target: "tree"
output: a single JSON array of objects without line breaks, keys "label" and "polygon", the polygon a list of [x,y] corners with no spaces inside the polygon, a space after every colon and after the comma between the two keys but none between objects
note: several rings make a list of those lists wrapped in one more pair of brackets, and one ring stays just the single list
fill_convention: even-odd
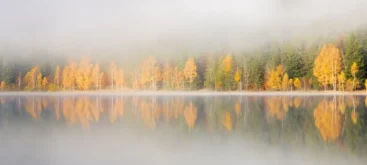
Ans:
[{"label": "tree", "polygon": [[190,57],[187,61],[184,69],[184,76],[185,78],[189,83],[192,89],[192,85],[194,81],[197,76],[197,67],[195,63],[194,58]]},{"label": "tree", "polygon": [[97,89],[98,89],[100,81],[99,82],[100,78],[99,77],[100,73],[100,69],[99,64],[95,64],[93,68],[91,76],[92,80],[92,84],[94,84],[96,90]]},{"label": "tree", "polygon": [[362,54],[362,47],[357,39],[356,35],[352,33],[351,33],[346,43],[344,48],[345,50],[344,56],[345,68],[345,73],[347,78],[358,77],[356,78],[361,79],[365,77],[365,71],[362,69],[354,76],[353,77],[353,73],[351,71],[353,63],[357,63],[356,64],[358,68],[364,68],[366,63],[365,58]]},{"label": "tree", "polygon": [[54,79],[54,83],[57,84],[57,87],[60,88],[60,79],[61,73],[59,65],[56,66],[56,67]]},{"label": "tree", "polygon": [[5,81],[1,81],[1,82],[0,86],[1,90],[5,90],[6,86],[6,82]]},{"label": "tree", "polygon": [[140,84],[143,88],[147,89],[148,88],[153,89],[157,89],[157,83],[160,78],[160,69],[159,65],[158,65],[155,57],[151,56],[149,57],[148,57],[142,62],[140,72]]},{"label": "tree", "polygon": [[353,62],[352,66],[351,67],[351,73],[353,77],[353,89],[354,91],[356,87],[356,83],[354,82],[358,81],[356,75],[359,71],[359,69],[356,62]]},{"label": "tree", "polygon": [[274,69],[276,70],[270,70],[270,72],[268,76],[269,77],[267,85],[271,88],[275,90],[279,90],[282,89],[282,78],[284,73],[284,69],[283,65],[279,65]]},{"label": "tree", "polygon": [[75,84],[75,79],[77,70],[77,66],[75,62],[70,61],[67,66],[65,66],[62,72],[62,80],[63,88],[66,89],[70,89],[74,90]]},{"label": "tree", "polygon": [[301,77],[305,75],[302,72],[302,61],[301,54],[297,53],[294,47],[295,46],[288,45],[285,52],[285,56],[284,65],[288,74],[290,78]]},{"label": "tree", "polygon": [[174,89],[173,84],[173,69],[171,65],[171,64],[168,63],[164,65],[162,73],[162,78],[163,88],[166,89]]},{"label": "tree", "polygon": [[282,88],[285,92],[288,88],[288,82],[289,78],[287,73],[285,73],[283,77],[282,84]]},{"label": "tree", "polygon": [[238,89],[241,90],[241,85],[242,87],[241,82],[241,72],[237,66],[237,69],[235,73],[234,80],[238,85]]},{"label": "tree", "polygon": [[116,84],[117,88],[119,86],[121,90],[125,84],[125,76],[124,71],[121,67],[119,70],[118,68],[118,71],[115,77],[116,77]]},{"label": "tree", "polygon": [[302,86],[300,79],[299,78],[295,78],[294,83],[294,87],[299,90],[300,89],[302,88],[301,84]]},{"label": "tree", "polygon": [[38,73],[37,78],[37,88],[40,90],[42,87],[42,79],[43,77],[41,73]]},{"label": "tree", "polygon": [[293,83],[294,83],[293,79],[289,79],[288,84],[292,92],[293,88]]},{"label": "tree", "polygon": [[344,92],[345,87],[346,77],[344,71],[343,71],[339,74],[338,78],[338,82],[339,90],[343,90]]},{"label": "tree", "polygon": [[46,90],[48,86],[48,84],[49,84],[47,79],[45,76],[42,81],[42,88]]},{"label": "tree", "polygon": [[84,90],[88,90],[90,87],[92,83],[92,77],[91,72],[92,74],[92,69],[93,65],[89,63],[91,62],[90,61],[88,57],[84,57],[80,62],[79,66],[76,72],[76,83],[79,89]]},{"label": "tree", "polygon": [[111,62],[110,65],[110,75],[111,87],[113,90],[115,85],[114,84],[115,80],[116,82],[116,77],[114,76],[116,76],[118,71],[116,70],[118,70],[116,64],[113,62]]},{"label": "tree", "polygon": [[332,84],[335,91],[336,87],[336,76],[341,72],[342,66],[342,58],[340,52],[338,48],[331,44],[327,45],[324,45],[320,53],[315,60],[314,70],[313,72],[315,77],[317,77],[318,81],[323,85],[325,90],[326,90],[328,85]]},{"label": "tree", "polygon": [[39,72],[39,70],[38,66],[34,66],[36,67],[31,68],[31,70],[27,72],[24,78],[24,82],[26,83],[26,89],[30,89],[34,90],[36,88],[37,80],[37,76]]}]

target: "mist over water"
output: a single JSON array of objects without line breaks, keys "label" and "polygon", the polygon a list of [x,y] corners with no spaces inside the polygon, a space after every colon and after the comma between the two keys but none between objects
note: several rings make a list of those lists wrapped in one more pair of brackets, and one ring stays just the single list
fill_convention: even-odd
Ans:
[{"label": "mist over water", "polygon": [[366,97],[349,95],[345,96],[226,96],[159,96],[155,95],[147,96],[107,96],[89,96],[85,95],[73,96],[0,96],[0,164],[28,165],[53,164],[185,164],[321,164],[364,164],[367,144],[365,140],[366,130],[364,123],[366,119]]},{"label": "mist over water", "polygon": [[228,51],[236,51],[251,48],[265,42],[275,40],[285,40],[296,36],[325,35],[352,30],[366,23],[365,19],[367,2],[362,0],[256,0],[206,1],[208,0],[196,1],[191,0],[181,1],[158,0],[153,2],[145,0],[131,1],[121,1],[109,0],[105,1],[87,0],[67,0],[58,2],[41,0],[21,1],[5,1],[0,7],[0,19],[1,23],[0,34],[0,47],[5,54],[11,54],[8,52],[21,52],[27,54],[42,52],[58,55],[78,55],[82,54],[101,55],[118,54],[125,57],[133,53],[144,51],[160,54],[167,52],[184,52],[189,50],[196,51],[216,51],[224,49]]}]

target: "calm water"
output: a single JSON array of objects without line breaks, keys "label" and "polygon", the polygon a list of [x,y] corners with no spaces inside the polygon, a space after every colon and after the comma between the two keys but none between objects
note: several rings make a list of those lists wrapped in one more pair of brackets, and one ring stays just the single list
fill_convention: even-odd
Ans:
[{"label": "calm water", "polygon": [[362,96],[220,96],[59,96],[2,96],[0,100],[0,165],[57,165],[104,164],[108,165],[117,164],[213,164],[280,164],[365,164],[367,153],[367,128],[364,124],[367,120],[366,110],[367,98]]}]

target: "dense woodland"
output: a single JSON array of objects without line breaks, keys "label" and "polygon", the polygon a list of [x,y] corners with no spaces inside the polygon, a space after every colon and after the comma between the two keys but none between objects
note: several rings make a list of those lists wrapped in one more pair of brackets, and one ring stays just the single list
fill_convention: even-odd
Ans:
[{"label": "dense woodland", "polygon": [[256,48],[238,53],[229,51],[197,53],[190,55],[155,56],[151,55],[141,56],[141,60],[136,63],[119,62],[118,58],[108,62],[95,59],[86,55],[79,57],[51,61],[46,60],[22,62],[14,60],[7,60],[3,54],[1,65],[1,90],[53,91],[64,90],[68,91],[81,90],[197,90],[205,89],[220,91],[233,91],[237,90],[256,91],[268,90],[273,91],[314,90],[338,90],[342,91],[365,90],[367,83],[367,30],[356,30],[350,32],[326,37],[322,36],[311,39],[299,39],[268,42]]}]

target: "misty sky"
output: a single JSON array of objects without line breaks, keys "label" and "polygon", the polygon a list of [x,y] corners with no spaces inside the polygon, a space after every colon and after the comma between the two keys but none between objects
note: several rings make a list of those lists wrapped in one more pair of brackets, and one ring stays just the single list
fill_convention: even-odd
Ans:
[{"label": "misty sky", "polygon": [[366,23],[364,18],[367,14],[367,0],[225,0],[184,0],[180,1],[174,0],[64,0],[2,0],[0,7],[0,48],[23,50],[36,50],[62,51],[71,53],[101,51],[122,52],[127,50],[154,47],[165,49],[180,47],[201,47],[205,49],[216,48],[220,46],[226,46],[232,48],[244,47],[271,38],[280,38],[289,36],[291,32],[298,33],[311,32],[319,30],[324,31],[331,29],[348,29]]}]

